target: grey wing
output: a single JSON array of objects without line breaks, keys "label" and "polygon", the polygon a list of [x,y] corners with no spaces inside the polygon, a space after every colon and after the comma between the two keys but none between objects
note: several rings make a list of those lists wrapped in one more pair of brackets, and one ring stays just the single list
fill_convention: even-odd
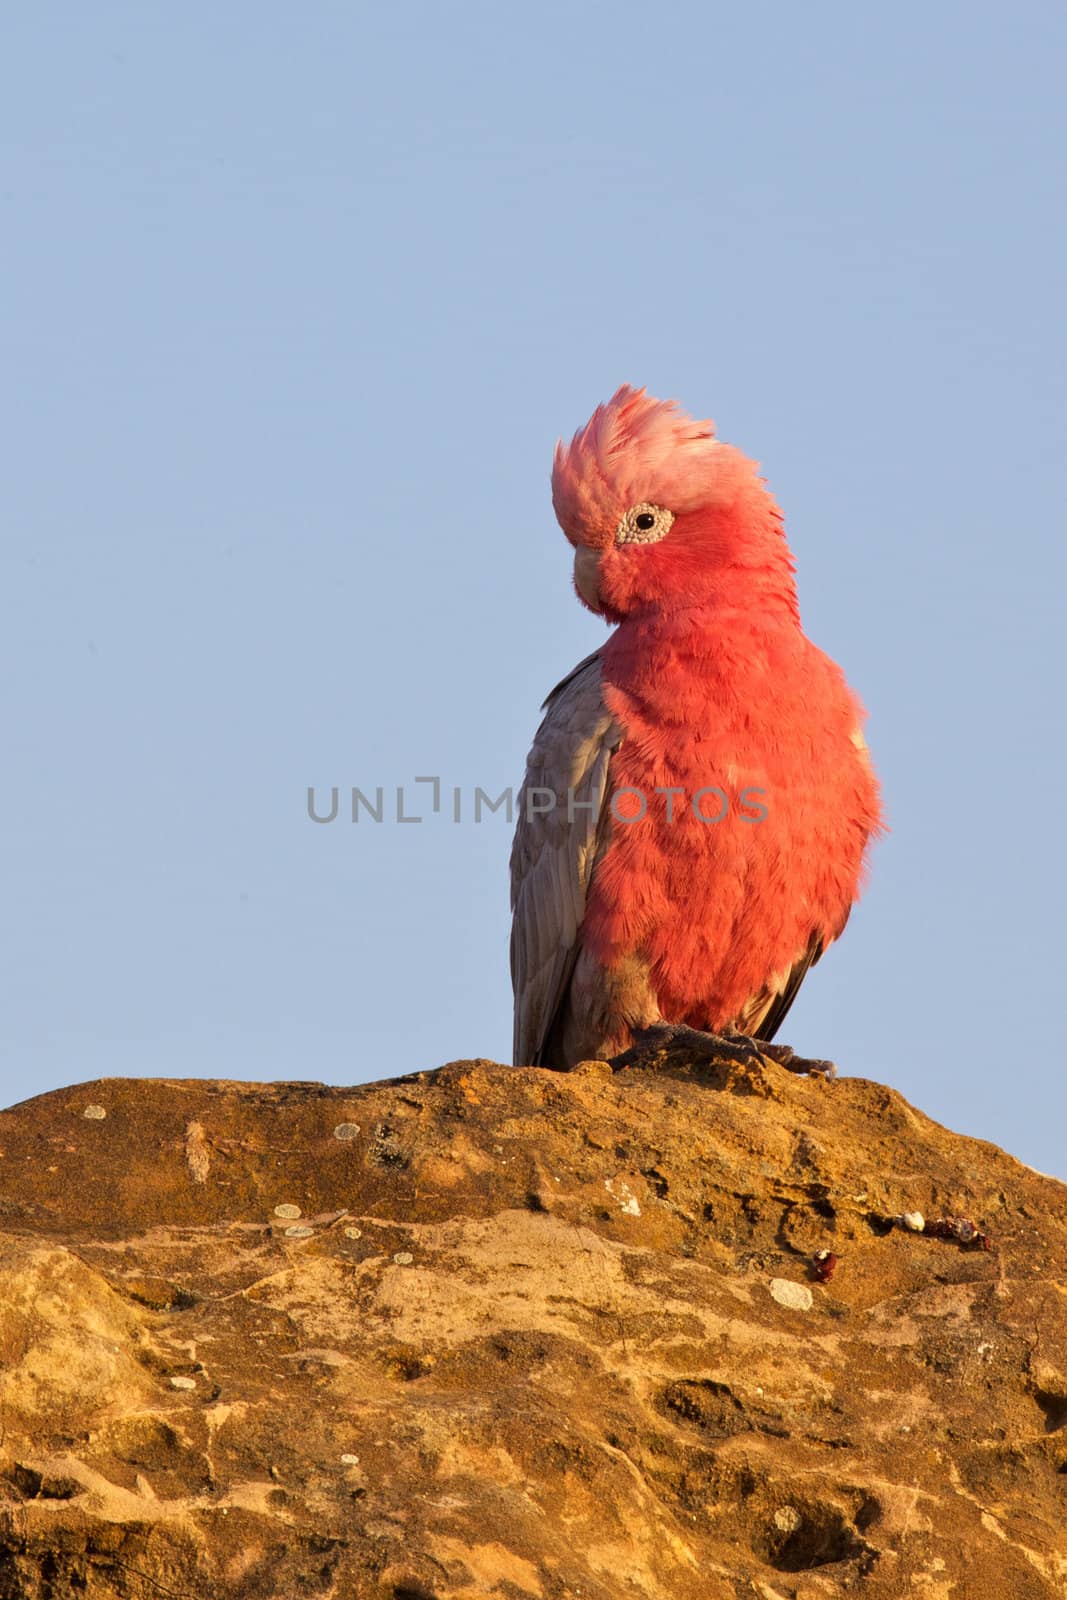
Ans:
[{"label": "grey wing", "polygon": [[604,704],[599,651],[585,660],[554,689],[545,703],[547,713],[535,737],[518,801],[518,819],[511,858],[511,968],[515,1002],[514,1064],[539,1064],[549,1031],[566,993],[578,953],[578,936],[597,853],[603,837],[610,759],[622,740],[621,730]]},{"label": "grey wing", "polygon": [[819,960],[829,940],[816,933],[812,935],[805,950],[789,969],[778,975],[778,981],[753,996],[734,1022],[740,1031],[768,1042],[773,1040],[792,1004],[807,973]]}]

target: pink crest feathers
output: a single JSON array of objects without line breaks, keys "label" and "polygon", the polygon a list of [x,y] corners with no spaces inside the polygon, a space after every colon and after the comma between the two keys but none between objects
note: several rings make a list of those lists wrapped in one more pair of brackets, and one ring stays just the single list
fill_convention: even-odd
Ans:
[{"label": "pink crest feathers", "polygon": [[657,400],[644,390],[622,385],[607,403],[599,405],[586,425],[575,433],[569,445],[557,442],[552,478],[553,505],[561,526],[572,543],[603,545],[611,539],[622,516],[632,505],[646,501],[678,513],[698,507],[708,493],[712,456],[722,448],[716,439],[712,422],[692,419],[676,402]]}]

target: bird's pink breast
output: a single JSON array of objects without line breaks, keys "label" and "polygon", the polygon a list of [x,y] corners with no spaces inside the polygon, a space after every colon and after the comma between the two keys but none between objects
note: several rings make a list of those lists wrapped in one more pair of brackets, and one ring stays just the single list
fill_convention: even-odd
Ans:
[{"label": "bird's pink breast", "polygon": [[866,843],[879,821],[877,785],[857,737],[862,713],[836,665],[808,641],[791,619],[759,620],[711,611],[629,621],[617,630],[603,652],[605,700],[625,732],[609,774],[615,802],[607,848],[595,872],[581,939],[605,966],[637,952],[649,962],[653,985],[663,1016],[699,1027],[724,1027],[738,1016],[746,1001],[791,967],[817,932],[826,943],[840,932],[859,889]]}]

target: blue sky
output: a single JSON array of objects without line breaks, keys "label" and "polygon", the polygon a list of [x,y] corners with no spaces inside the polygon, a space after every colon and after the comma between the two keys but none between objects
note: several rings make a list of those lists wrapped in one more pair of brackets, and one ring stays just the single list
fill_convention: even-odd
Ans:
[{"label": "blue sky", "polygon": [[506,821],[313,825],[305,813],[307,785],[393,789],[428,774],[465,793],[517,784],[544,692],[604,635],[571,594],[569,553],[548,501],[551,448],[624,380],[676,398],[760,461],[787,516],[807,632],[842,663],[864,700],[892,826],[846,936],[807,982],[783,1033],[798,1048],[895,1086],[937,1119],[1066,1176],[1059,1000],[1064,988],[1062,662],[1065,230],[1061,190],[1067,14],[1056,4],[859,7],[664,5],[163,6],[101,3],[89,8],[28,7],[7,17],[0,81],[5,466],[0,644],[4,738],[1,1097],[5,1104],[65,1083],[111,1074],[357,1082],[510,1048]]}]

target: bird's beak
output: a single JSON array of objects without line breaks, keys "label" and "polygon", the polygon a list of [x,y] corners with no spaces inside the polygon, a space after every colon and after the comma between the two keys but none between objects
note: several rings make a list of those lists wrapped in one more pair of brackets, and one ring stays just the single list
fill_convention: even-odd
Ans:
[{"label": "bird's beak", "polygon": [[599,588],[601,551],[580,544],[576,549],[574,563],[574,581],[577,592],[585,603],[595,612],[600,611],[600,595]]}]

